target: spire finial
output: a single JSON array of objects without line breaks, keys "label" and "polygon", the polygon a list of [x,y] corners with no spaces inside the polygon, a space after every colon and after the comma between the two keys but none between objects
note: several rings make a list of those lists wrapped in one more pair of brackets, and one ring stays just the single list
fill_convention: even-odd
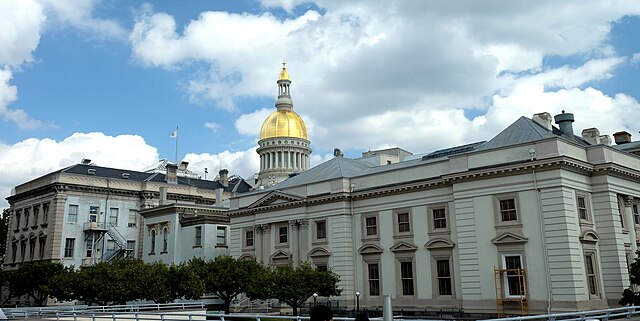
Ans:
[{"label": "spire finial", "polygon": [[283,59],[282,65],[283,69],[286,69],[286,61]]},{"label": "spire finial", "polygon": [[279,77],[279,80],[290,80],[288,72],[286,69],[286,62],[287,61],[283,60],[282,65],[282,70]]}]

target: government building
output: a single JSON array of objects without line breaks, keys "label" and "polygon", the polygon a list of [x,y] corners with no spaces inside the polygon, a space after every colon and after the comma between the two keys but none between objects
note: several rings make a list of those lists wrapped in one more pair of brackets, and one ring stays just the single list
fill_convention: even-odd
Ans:
[{"label": "government building", "polygon": [[617,307],[623,290],[629,286],[628,267],[636,252],[640,219],[638,200],[640,196],[640,142],[632,142],[628,132],[615,133],[615,145],[595,128],[584,129],[579,136],[573,130],[574,114],[564,112],[553,118],[548,112],[520,118],[488,141],[475,142],[418,155],[397,148],[366,152],[358,159],[347,158],[337,149],[333,159],[308,169],[304,157],[310,153],[308,135],[301,119],[291,110],[288,72],[280,76],[277,109],[263,124],[260,134],[261,171],[257,190],[231,197],[228,213],[230,230],[229,251],[233,257],[256,260],[271,266],[298,265],[307,260],[320,269],[331,269],[340,276],[341,297],[325,299],[341,301],[339,306],[381,308],[383,295],[390,295],[395,310],[454,309],[474,313],[510,313],[527,314]]}]

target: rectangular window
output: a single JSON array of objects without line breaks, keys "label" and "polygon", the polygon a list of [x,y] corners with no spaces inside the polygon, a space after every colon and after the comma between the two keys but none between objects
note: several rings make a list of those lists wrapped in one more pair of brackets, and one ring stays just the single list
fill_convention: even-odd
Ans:
[{"label": "rectangular window", "polygon": [[365,218],[366,235],[369,236],[374,236],[378,234],[377,231],[377,217],[373,216],[374,217],[369,217]]},{"label": "rectangular window", "polygon": [[288,241],[288,227],[286,226],[282,226],[278,228],[279,236],[279,243],[282,244],[286,244]]},{"label": "rectangular window", "polygon": [[64,257],[67,258],[71,258],[74,256],[75,238],[66,238],[65,242]]},{"label": "rectangular window", "polygon": [[30,260],[34,260],[35,256],[36,240],[35,238],[31,239],[30,238],[29,245],[29,250]]},{"label": "rectangular window", "polygon": [[379,267],[378,263],[374,263],[372,264],[368,264],[368,271],[369,295],[372,296],[379,296],[380,294],[380,278]]},{"label": "rectangular window", "polygon": [[584,196],[578,196],[577,199],[577,203],[579,218],[582,220],[588,220],[587,210],[587,206],[586,197]]},{"label": "rectangular window", "polygon": [[89,217],[89,221],[92,222],[97,222],[98,220],[99,207],[97,206],[90,206]]},{"label": "rectangular window", "polygon": [[398,232],[401,233],[409,233],[411,232],[409,215],[409,213],[404,212],[406,213],[398,213],[397,216]]},{"label": "rectangular window", "polygon": [[221,226],[217,227],[217,240],[216,245],[219,246],[225,246],[226,244],[226,240],[227,228],[225,227],[219,227]]},{"label": "rectangular window", "polygon": [[34,206],[33,209],[33,221],[32,226],[35,227],[37,226],[39,217],[39,210],[40,210],[39,206]]},{"label": "rectangular window", "polygon": [[598,296],[598,287],[596,270],[595,263],[595,257],[594,253],[589,253],[585,255],[585,267],[587,279],[588,288],[590,295],[594,296]]},{"label": "rectangular window", "polygon": [[500,205],[500,209],[501,219],[503,222],[512,221],[517,221],[517,215],[515,203],[515,199],[504,199],[506,200],[501,200],[499,201]]},{"label": "rectangular window", "polygon": [[24,209],[24,228],[27,228],[29,224],[30,216],[30,211],[27,207],[27,209]]},{"label": "rectangular window", "polygon": [[115,251],[115,241],[113,240],[107,240],[107,250],[110,251]]},{"label": "rectangular window", "polygon": [[525,283],[524,272],[521,255],[503,255],[503,267],[505,270],[505,295],[508,297],[519,297],[525,295]]},{"label": "rectangular window", "polygon": [[252,230],[248,230],[246,231],[245,232],[245,247],[253,247],[254,245],[254,231]]},{"label": "rectangular window", "polygon": [[39,255],[40,259],[44,259],[45,254],[46,240],[46,236],[45,238],[44,236],[39,238]]},{"label": "rectangular window", "polygon": [[18,246],[16,242],[15,241],[12,245],[12,263],[15,263],[17,259],[17,252]]},{"label": "rectangular window", "polygon": [[78,205],[69,205],[68,212],[68,222],[71,223],[76,223],[78,219]]},{"label": "rectangular window", "polygon": [[86,257],[88,258],[92,257],[93,251],[93,240],[89,239],[87,239],[86,244]]},{"label": "rectangular window", "polygon": [[433,215],[433,219],[434,229],[446,229],[447,227],[446,213],[444,208],[439,208],[441,209],[433,209],[432,213]]},{"label": "rectangular window", "polygon": [[16,221],[15,229],[19,229],[20,227],[21,216],[21,212],[22,211],[18,210],[16,212],[16,216],[15,223]]},{"label": "rectangular window", "polygon": [[442,260],[436,260],[436,264],[438,284],[438,290],[440,295],[451,295],[452,293],[451,275],[450,270],[449,259],[444,259]]},{"label": "rectangular window", "polygon": [[328,271],[328,269],[326,265],[317,265],[316,267],[317,271],[324,272]]},{"label": "rectangular window", "polygon": [[42,213],[43,211],[42,220],[42,224],[47,224],[48,220],[49,208],[49,203],[44,203],[42,206]]},{"label": "rectangular window", "polygon": [[316,224],[316,238],[319,239],[326,239],[326,221],[317,221]]},{"label": "rectangular window", "polygon": [[637,204],[633,204],[632,206],[632,210],[635,224],[640,224],[640,217],[639,208]]},{"label": "rectangular window", "polygon": [[129,209],[128,220],[128,227],[136,227],[138,211],[134,209]]},{"label": "rectangular window", "polygon": [[197,246],[201,246],[202,244],[202,227],[198,226],[196,227],[195,228],[195,238],[194,245]]},{"label": "rectangular window", "polygon": [[136,240],[135,242],[135,240],[127,240],[126,245],[126,249],[132,251],[136,250],[135,249]]},{"label": "rectangular window", "polygon": [[413,272],[413,266],[412,262],[401,262],[400,264],[403,295],[414,295]]},{"label": "rectangular window", "polygon": [[110,210],[109,223],[114,226],[118,226],[118,222],[119,210],[118,208],[110,208]]}]

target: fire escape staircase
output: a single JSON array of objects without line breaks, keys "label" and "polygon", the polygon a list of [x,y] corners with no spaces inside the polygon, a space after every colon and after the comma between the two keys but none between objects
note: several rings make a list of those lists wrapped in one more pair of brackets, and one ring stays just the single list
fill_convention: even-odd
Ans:
[{"label": "fire escape staircase", "polygon": [[84,223],[85,239],[86,241],[94,234],[95,244],[97,244],[106,233],[114,241],[115,245],[114,249],[107,249],[103,252],[102,261],[110,261],[121,258],[131,257],[133,249],[127,248],[127,240],[118,230],[115,226],[109,223],[91,222]]}]

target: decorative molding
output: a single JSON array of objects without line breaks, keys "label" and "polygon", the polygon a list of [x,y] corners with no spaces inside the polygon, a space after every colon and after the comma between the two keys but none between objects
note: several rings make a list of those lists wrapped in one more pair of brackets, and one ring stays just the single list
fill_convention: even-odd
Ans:
[{"label": "decorative molding", "polygon": [[331,251],[330,253],[327,249],[320,247],[319,247],[311,250],[308,255],[312,258],[322,258],[331,256]]},{"label": "decorative molding", "polygon": [[417,248],[416,246],[407,242],[401,241],[400,241],[390,248],[391,251],[397,254],[399,253],[414,252],[418,249]]},{"label": "decorative molding", "polygon": [[436,238],[429,241],[424,245],[426,249],[430,250],[451,250],[455,247],[455,243],[447,239],[441,238]]},{"label": "decorative molding", "polygon": [[598,242],[599,238],[598,233],[591,229],[589,229],[582,232],[580,237],[579,238],[582,243],[589,243],[594,244]]},{"label": "decorative molding", "polygon": [[357,251],[362,255],[370,255],[375,254],[379,255],[379,254],[383,253],[384,249],[378,245],[376,244],[366,244],[362,246],[361,246],[359,250]]},{"label": "decorative molding", "polygon": [[528,239],[526,237],[516,234],[512,232],[506,232],[497,236],[493,239],[491,240],[493,244],[498,245],[504,245],[523,244],[527,243]]}]

